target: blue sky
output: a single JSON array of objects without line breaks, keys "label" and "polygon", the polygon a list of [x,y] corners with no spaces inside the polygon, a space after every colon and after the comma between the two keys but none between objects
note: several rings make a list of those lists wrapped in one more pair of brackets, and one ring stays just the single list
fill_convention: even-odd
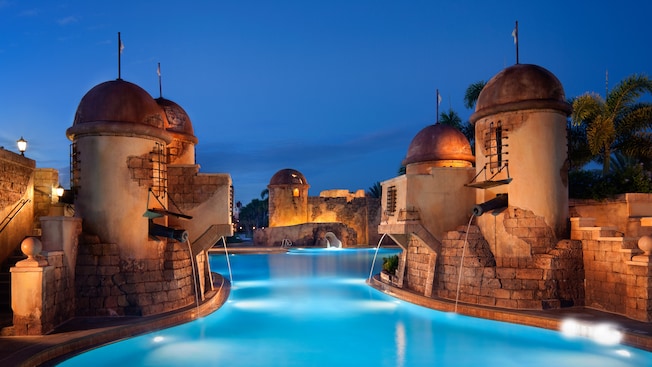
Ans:
[{"label": "blue sky", "polygon": [[138,84],[156,98],[159,94],[156,64],[161,63],[164,96],[178,103],[188,112],[199,140],[195,152],[202,171],[231,173],[237,198],[245,204],[258,197],[276,171],[291,167],[305,173],[313,196],[326,189],[364,189],[395,175],[415,133],[436,121],[436,88],[442,96],[440,110],[454,109],[466,121],[472,112],[463,107],[464,90],[473,82],[486,80],[515,62],[515,49],[511,33],[518,19],[520,63],[540,64],[558,76],[569,98],[591,90],[604,95],[606,69],[611,86],[632,73],[651,74],[652,52],[648,20],[652,3],[641,1],[391,1],[387,0],[221,1],[96,1],[0,0],[0,146],[16,151],[15,142],[21,135],[30,142],[26,155],[37,161],[37,167],[59,168],[64,186],[68,186],[69,144],[64,131],[70,127],[79,101],[94,85],[117,78],[117,32],[121,32],[124,49],[122,56],[122,79]]}]

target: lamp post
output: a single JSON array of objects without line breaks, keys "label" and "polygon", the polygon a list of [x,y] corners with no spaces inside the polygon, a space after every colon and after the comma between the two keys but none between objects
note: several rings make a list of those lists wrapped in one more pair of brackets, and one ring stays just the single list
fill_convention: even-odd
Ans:
[{"label": "lamp post", "polygon": [[17,141],[17,147],[23,157],[26,150],[27,146],[27,141],[21,136],[22,137],[18,140]]}]

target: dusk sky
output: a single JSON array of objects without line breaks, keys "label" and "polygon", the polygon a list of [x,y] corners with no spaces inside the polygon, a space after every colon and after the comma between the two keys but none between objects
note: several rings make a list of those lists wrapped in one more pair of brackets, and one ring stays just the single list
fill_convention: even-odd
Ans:
[{"label": "dusk sky", "polygon": [[163,97],[178,102],[188,113],[199,141],[195,152],[203,173],[231,173],[237,199],[246,205],[263,191],[274,173],[283,168],[294,168],[305,174],[313,196],[326,189],[367,190],[373,183],[395,177],[414,134],[436,121],[436,89],[442,94],[440,112],[452,108],[466,121],[473,112],[463,107],[464,90],[472,83],[488,79],[515,62],[515,48],[511,34],[516,20],[519,24],[519,62],[537,64],[555,73],[570,98],[592,90],[604,96],[606,70],[611,87],[630,74],[652,74],[652,40],[649,22],[651,1],[391,1],[387,0],[205,1],[34,1],[0,0],[0,146],[17,152],[15,141],[22,136],[30,143],[26,155],[36,161],[38,167],[59,168],[63,185],[68,187],[70,142],[64,132],[71,126],[79,101],[94,85],[117,78],[117,32],[121,32],[124,49],[122,56],[122,78],[143,87],[156,99],[160,94],[156,66],[161,62]]}]

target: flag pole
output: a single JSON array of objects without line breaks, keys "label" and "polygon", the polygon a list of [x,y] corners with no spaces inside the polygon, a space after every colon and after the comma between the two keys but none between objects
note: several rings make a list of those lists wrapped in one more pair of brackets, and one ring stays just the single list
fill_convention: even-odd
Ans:
[{"label": "flag pole", "polygon": [[159,84],[159,90],[160,98],[162,98],[162,84],[161,75],[160,62],[158,63],[157,72]]},{"label": "flag pole", "polygon": [[119,31],[118,33],[118,80],[122,79],[121,78],[121,56],[122,48],[121,35]]},{"label": "flag pole", "polygon": [[439,91],[440,90],[436,89],[436,100],[437,98],[436,105],[436,122],[438,125],[439,121],[439,100],[440,98]]},{"label": "flag pole", "polygon": [[518,35],[518,21],[515,22],[515,27],[513,33],[515,46],[516,52],[516,64],[519,64],[519,54]]}]

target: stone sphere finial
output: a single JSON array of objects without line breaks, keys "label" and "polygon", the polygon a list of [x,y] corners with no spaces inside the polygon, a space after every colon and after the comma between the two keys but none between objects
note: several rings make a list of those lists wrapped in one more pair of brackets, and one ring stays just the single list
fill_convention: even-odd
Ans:
[{"label": "stone sphere finial", "polygon": [[644,255],[650,256],[652,253],[652,236],[647,235],[643,235],[638,241],[638,246],[643,252],[644,250]]},{"label": "stone sphere finial", "polygon": [[26,237],[21,243],[21,250],[28,258],[27,260],[35,261],[40,254],[42,249],[42,245],[41,241],[37,238],[33,237]]}]

